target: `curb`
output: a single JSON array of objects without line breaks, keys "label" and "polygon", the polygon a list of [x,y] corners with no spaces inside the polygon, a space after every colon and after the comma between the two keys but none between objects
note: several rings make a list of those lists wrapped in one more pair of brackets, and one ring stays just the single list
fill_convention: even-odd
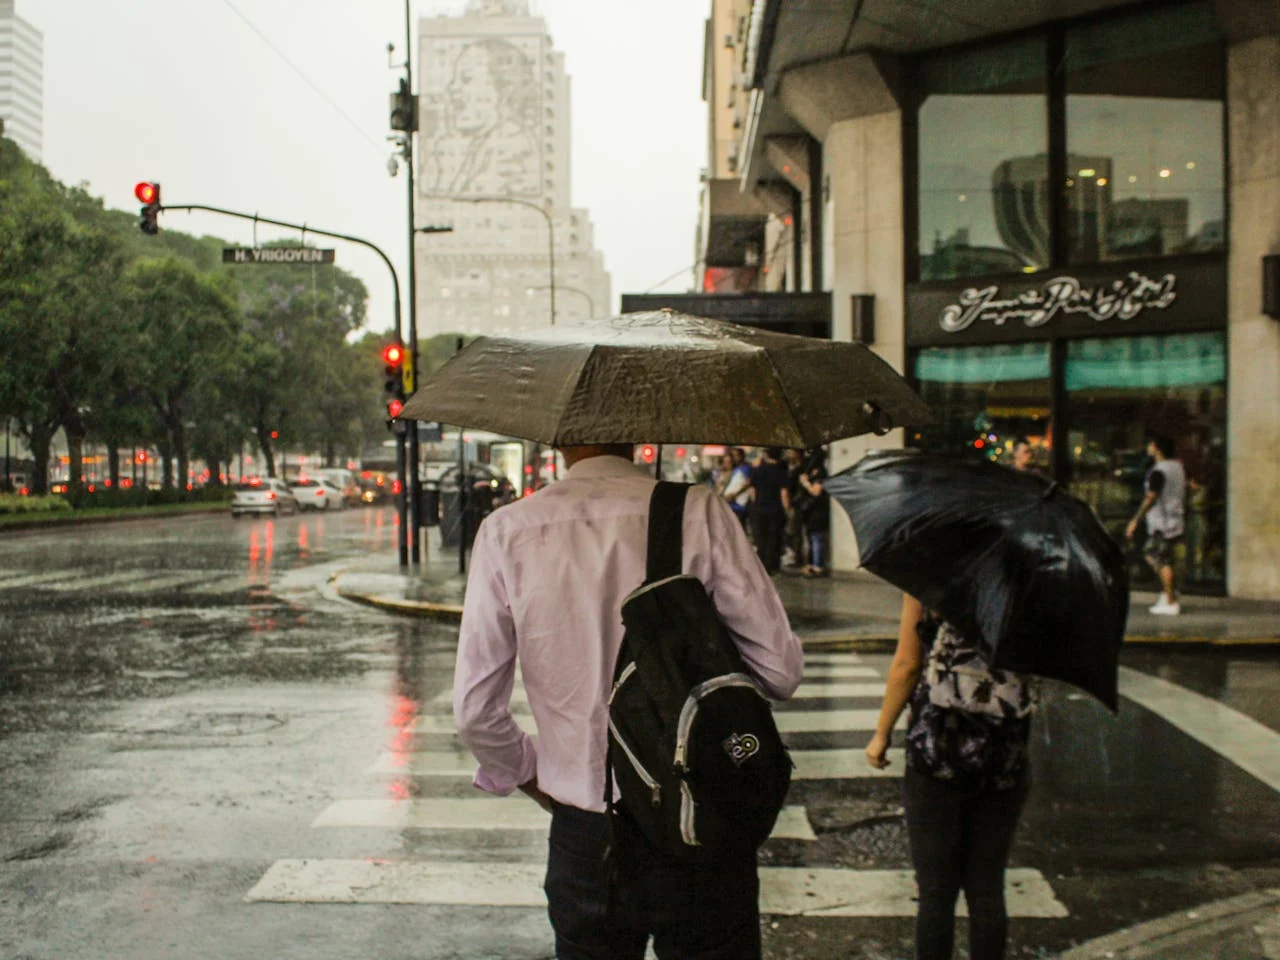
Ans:
[{"label": "curb", "polygon": [[[340,586],[335,590],[341,598],[389,612],[447,622],[459,622],[464,609],[460,605],[411,600],[344,590]],[[1237,648],[1265,649],[1271,647],[1280,648],[1280,636],[1266,637],[1220,637],[1153,635],[1128,635],[1124,642],[1127,647]],[[801,638],[806,648],[831,650],[837,652],[894,653],[898,638],[896,634],[840,635],[812,635]]]},{"label": "curb", "polygon": [[63,514],[57,517],[37,518],[0,524],[0,532],[51,529],[132,521],[162,520],[174,517],[196,516],[223,512],[227,511],[227,504],[192,505],[190,509],[177,509],[159,512],[147,512],[125,513],[117,515],[98,515],[85,517]]},{"label": "curb", "polygon": [[1280,907],[1280,889],[1272,889],[1242,895],[1174,914],[1099,938],[1060,954],[1058,960],[1158,960],[1171,955],[1167,952],[1208,936],[1218,935],[1254,921],[1253,913],[1260,920],[1271,918]]}]

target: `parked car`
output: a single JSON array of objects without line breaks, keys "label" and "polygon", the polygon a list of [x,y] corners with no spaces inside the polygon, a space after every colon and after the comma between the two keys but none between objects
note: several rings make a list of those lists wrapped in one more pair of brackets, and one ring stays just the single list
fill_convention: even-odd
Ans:
[{"label": "parked car", "polygon": [[333,508],[341,509],[344,505],[342,492],[324,478],[308,477],[292,481],[290,487],[301,509],[326,510]]},{"label": "parked car", "polygon": [[280,480],[272,478],[257,478],[237,484],[229,509],[233,518],[246,513],[263,513],[278,516],[283,513],[296,513],[300,507],[298,501],[289,487]]},{"label": "parked car", "polygon": [[343,502],[347,505],[358,505],[361,501],[361,489],[353,472],[349,470],[340,468],[325,468],[315,472],[315,476],[328,482],[334,487],[340,491]]}]

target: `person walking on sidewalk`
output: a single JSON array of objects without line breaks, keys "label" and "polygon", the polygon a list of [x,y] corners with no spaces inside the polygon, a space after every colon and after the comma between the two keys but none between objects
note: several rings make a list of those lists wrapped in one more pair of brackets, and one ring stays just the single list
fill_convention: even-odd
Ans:
[{"label": "person walking on sidewalk", "polygon": [[1145,495],[1137,513],[1126,528],[1126,540],[1133,541],[1139,525],[1145,518],[1147,536],[1143,557],[1161,581],[1162,592],[1159,601],[1149,609],[1152,614],[1177,616],[1182,612],[1176,591],[1175,563],[1177,550],[1185,531],[1187,480],[1184,465],[1174,456],[1175,450],[1172,440],[1165,436],[1155,436],[1148,442],[1148,453],[1155,461],[1144,481]]},{"label": "person walking on sidewalk", "polygon": [[1028,745],[1031,715],[1037,703],[1035,688],[1023,676],[988,668],[976,646],[913,598],[905,596],[897,645],[875,734],[865,751],[872,768],[884,769],[892,732],[903,710],[910,704],[904,777],[904,803],[911,856],[919,891],[916,924],[916,960],[953,960],[954,912],[959,891],[964,890],[969,913],[969,957],[973,960],[1002,960],[1005,951],[1008,921],[1004,893],[1004,874],[1016,829],[1029,789]]},{"label": "person walking on sidewalk", "polygon": [[804,571],[805,576],[827,576],[830,513],[830,496],[824,485],[827,474],[822,450],[814,452],[799,479],[800,486],[807,495],[803,520],[809,544],[809,562]]},{"label": "person walking on sidewalk", "polygon": [[[505,796],[518,788],[552,813],[545,889],[558,960],[642,960],[650,934],[662,960],[760,959],[759,878],[754,854],[710,867],[672,862],[646,847],[616,860],[618,875],[612,882],[605,855],[609,837],[604,802],[608,709],[614,667],[623,636],[621,603],[645,580],[649,506],[656,482],[633,465],[629,446],[565,447],[567,478],[488,517],[477,534],[461,626],[452,700],[458,732],[479,763],[473,784],[485,792]],[[756,680],[770,697],[785,700],[793,694],[802,676],[803,653],[774,587],[724,500],[703,486],[689,490],[683,521],[683,571],[702,581]],[[517,660],[539,736],[536,744],[514,720],[510,707]]]},{"label": "person walking on sidewalk", "polygon": [[730,454],[734,466],[732,475],[723,493],[724,498],[728,503],[745,531],[749,521],[749,507],[751,500],[750,484],[752,469],[746,458],[746,451],[739,447],[734,447]]},{"label": "person walking on sidewalk", "polygon": [[787,467],[781,462],[782,452],[781,448],[771,447],[766,449],[760,462],[753,467],[749,483],[754,495],[750,508],[751,527],[757,553],[767,572],[771,574],[780,572],[783,542],[789,500]]}]

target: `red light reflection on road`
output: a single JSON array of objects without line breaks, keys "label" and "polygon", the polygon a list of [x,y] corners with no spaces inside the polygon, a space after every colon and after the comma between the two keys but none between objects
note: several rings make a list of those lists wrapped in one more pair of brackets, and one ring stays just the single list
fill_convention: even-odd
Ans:
[{"label": "red light reflection on road", "polygon": [[[392,730],[389,748],[393,768],[407,770],[413,750],[414,733],[420,709],[420,702],[400,694],[394,694],[391,699],[391,711],[388,723]],[[387,782],[388,791],[395,801],[409,800],[410,792],[407,781],[398,779]]]}]

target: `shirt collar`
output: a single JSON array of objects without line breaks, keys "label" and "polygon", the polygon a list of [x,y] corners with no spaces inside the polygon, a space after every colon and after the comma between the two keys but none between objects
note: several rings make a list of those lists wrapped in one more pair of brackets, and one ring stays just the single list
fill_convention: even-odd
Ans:
[{"label": "shirt collar", "polygon": [[637,475],[644,475],[632,462],[624,458],[615,456],[598,456],[579,461],[567,470],[567,476],[572,479],[588,479],[608,477],[633,477]]}]

